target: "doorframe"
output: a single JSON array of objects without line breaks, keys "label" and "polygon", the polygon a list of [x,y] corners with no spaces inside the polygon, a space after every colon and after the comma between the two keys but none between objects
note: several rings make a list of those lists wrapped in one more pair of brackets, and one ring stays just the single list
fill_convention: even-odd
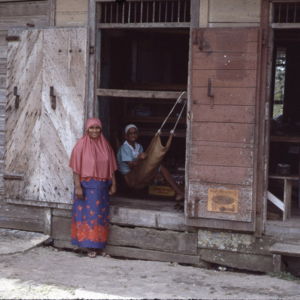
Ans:
[{"label": "doorframe", "polygon": [[271,20],[272,14],[272,3],[300,3],[300,0],[262,0],[261,5],[261,24],[264,36],[264,43],[262,52],[261,87],[261,93],[260,97],[261,101],[260,110],[261,119],[264,123],[259,127],[264,129],[263,134],[264,136],[259,140],[263,143],[261,149],[259,149],[259,162],[262,166],[261,170],[263,171],[258,174],[258,180],[259,184],[258,189],[258,197],[264,201],[258,201],[257,210],[257,216],[256,233],[258,237],[264,232],[267,219],[267,204],[268,178],[269,160],[270,138],[270,104],[272,88],[271,86],[272,74],[272,70],[273,38],[273,33],[274,29],[287,29],[296,28],[300,29],[300,23],[272,24]]}]

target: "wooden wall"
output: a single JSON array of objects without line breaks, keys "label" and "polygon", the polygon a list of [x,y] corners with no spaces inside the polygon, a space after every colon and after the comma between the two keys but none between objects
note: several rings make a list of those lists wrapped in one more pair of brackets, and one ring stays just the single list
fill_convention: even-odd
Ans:
[{"label": "wooden wall", "polygon": [[0,227],[38,231],[43,231],[44,221],[43,222],[44,209],[22,206],[16,206],[3,203],[4,187],[3,179],[4,165],[4,151],[5,129],[5,113],[6,91],[6,80],[7,58],[7,47],[8,45],[6,39],[8,28],[27,28],[28,24],[32,27],[38,28],[48,26],[48,17],[47,13],[48,3],[47,1],[22,1],[18,2],[14,1],[6,1],[0,0]]},{"label": "wooden wall", "polygon": [[261,0],[200,0],[200,8],[199,27],[205,28],[206,27],[235,27],[256,26],[260,26],[260,14]]},{"label": "wooden wall", "polygon": [[88,0],[57,0],[56,3],[56,18],[55,25],[58,26],[80,26],[87,25],[88,23]]}]

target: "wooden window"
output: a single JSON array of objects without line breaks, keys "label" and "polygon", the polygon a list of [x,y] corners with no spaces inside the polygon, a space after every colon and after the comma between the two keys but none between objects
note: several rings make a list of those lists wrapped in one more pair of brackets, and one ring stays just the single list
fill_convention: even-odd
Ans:
[{"label": "wooden window", "polygon": [[257,118],[259,70],[260,46],[260,28],[232,28],[222,29],[215,29],[194,29],[192,38],[191,59],[191,102],[190,143],[187,151],[189,159],[188,166],[188,197],[186,205],[187,224],[195,226],[247,230],[254,230],[256,184],[255,180],[257,139]]},{"label": "wooden window", "polygon": [[300,23],[300,3],[273,3],[273,23]]},{"label": "wooden window", "polygon": [[98,4],[99,17],[98,22],[98,28],[123,27],[143,27],[145,26],[150,27],[166,27],[167,24],[172,24],[172,27],[189,27],[190,17],[190,0],[165,0],[161,1],[155,0],[150,1],[137,1],[115,2],[102,2]]},{"label": "wooden window", "polygon": [[87,28],[59,29],[9,30],[9,36],[19,36],[19,41],[9,42],[7,64],[7,82],[6,123],[5,148],[5,185],[7,202],[39,206],[63,205],[72,203],[73,186],[72,171],[68,166],[70,154],[75,144],[82,135],[84,124],[87,54]]}]

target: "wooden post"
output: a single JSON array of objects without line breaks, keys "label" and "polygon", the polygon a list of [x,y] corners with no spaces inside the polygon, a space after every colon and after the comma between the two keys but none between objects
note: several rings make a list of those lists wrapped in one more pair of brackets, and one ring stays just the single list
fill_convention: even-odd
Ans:
[{"label": "wooden post", "polygon": [[52,208],[44,208],[44,234],[47,235],[51,236],[52,219]]},{"label": "wooden post", "polygon": [[50,27],[54,27],[55,25],[56,8],[56,0],[48,0],[48,23]]},{"label": "wooden post", "polygon": [[88,15],[88,23],[90,28],[89,43],[89,62],[88,79],[87,77],[88,83],[88,90],[86,102],[86,117],[89,118],[93,117],[95,114],[94,108],[95,96],[96,98],[95,91],[95,58],[96,48],[95,50],[96,44],[95,45],[96,37],[96,5],[95,0],[89,0]]},{"label": "wooden post", "polygon": [[274,272],[276,273],[281,271],[281,255],[277,254],[273,254],[273,258]]}]

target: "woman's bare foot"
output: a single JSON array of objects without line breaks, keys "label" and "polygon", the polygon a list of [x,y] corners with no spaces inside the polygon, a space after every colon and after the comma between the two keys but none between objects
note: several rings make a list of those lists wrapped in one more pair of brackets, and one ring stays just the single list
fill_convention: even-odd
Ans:
[{"label": "woman's bare foot", "polygon": [[184,200],[184,193],[182,192],[180,193],[176,193],[175,196],[175,200],[178,201]]}]

